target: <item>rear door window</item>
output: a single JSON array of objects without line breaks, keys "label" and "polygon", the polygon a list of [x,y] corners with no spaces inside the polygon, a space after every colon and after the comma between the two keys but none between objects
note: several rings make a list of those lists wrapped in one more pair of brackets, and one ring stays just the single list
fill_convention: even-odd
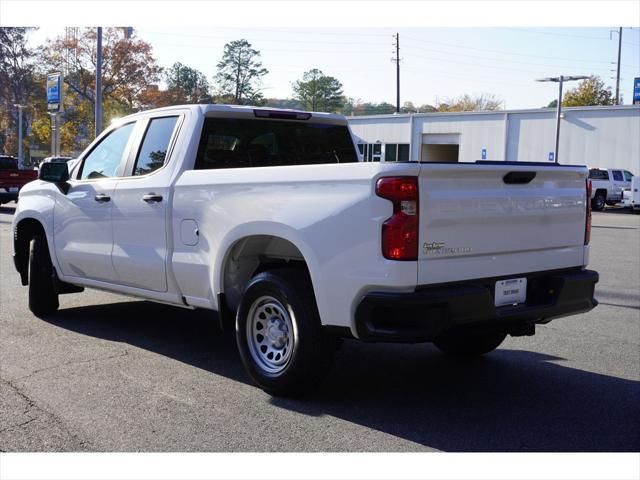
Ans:
[{"label": "rear door window", "polygon": [[316,123],[298,122],[279,120],[264,120],[221,118],[206,118],[204,124],[195,169],[204,169],[257,167],[358,162],[358,160],[352,139],[347,126]]},{"label": "rear door window", "polygon": [[615,181],[623,181],[623,178],[622,171],[618,170],[612,170],[613,178]]},{"label": "rear door window", "polygon": [[142,144],[138,153],[133,171],[134,176],[145,175],[151,173],[161,167],[165,164],[168,149],[178,118],[177,116],[152,118],[147,127]]}]

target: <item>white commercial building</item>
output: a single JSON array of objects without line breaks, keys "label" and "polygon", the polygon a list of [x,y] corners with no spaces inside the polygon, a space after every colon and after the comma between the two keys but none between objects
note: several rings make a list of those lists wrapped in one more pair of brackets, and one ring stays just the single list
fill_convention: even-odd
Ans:
[{"label": "white commercial building", "polygon": [[[525,110],[381,115],[349,117],[349,124],[359,143],[359,148],[366,161],[414,160],[440,162],[473,162],[480,160],[552,162],[555,143],[556,109],[532,109]],[[640,105],[601,107],[563,107],[558,158],[561,164],[576,164],[594,167],[625,169],[640,175]]]}]

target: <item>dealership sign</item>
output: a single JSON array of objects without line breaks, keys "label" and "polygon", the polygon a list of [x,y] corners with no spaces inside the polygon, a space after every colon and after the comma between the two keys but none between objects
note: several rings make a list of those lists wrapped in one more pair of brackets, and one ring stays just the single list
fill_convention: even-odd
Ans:
[{"label": "dealership sign", "polygon": [[62,74],[58,73],[47,74],[47,110],[50,112],[59,112],[62,110],[63,98],[63,81]]},{"label": "dealership sign", "polygon": [[634,80],[633,97],[633,104],[640,104],[640,77],[636,77]]}]

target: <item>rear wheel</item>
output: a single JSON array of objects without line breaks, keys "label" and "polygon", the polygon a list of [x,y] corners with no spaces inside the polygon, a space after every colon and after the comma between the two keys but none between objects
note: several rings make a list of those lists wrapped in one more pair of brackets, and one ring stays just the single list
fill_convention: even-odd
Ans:
[{"label": "rear wheel", "polygon": [[437,348],[446,354],[460,356],[479,356],[490,352],[494,350],[503,342],[506,337],[506,333],[490,332],[475,333],[467,332],[456,332],[442,335],[433,342]]},{"label": "rear wheel", "polygon": [[29,307],[33,314],[37,316],[41,316],[55,312],[59,308],[58,295],[55,290],[53,279],[53,268],[47,244],[46,238],[43,233],[39,233],[31,240],[29,258],[29,288],[28,292],[29,300]]},{"label": "rear wheel", "polygon": [[606,194],[602,192],[596,192],[596,193],[593,199],[591,200],[592,204],[592,209],[595,210],[600,211],[604,210],[606,203]]},{"label": "rear wheel", "polygon": [[324,377],[330,368],[336,345],[336,340],[323,334],[310,280],[305,271],[294,269],[278,269],[260,273],[251,280],[242,298],[236,317],[236,337],[239,350],[245,369],[254,381],[268,393],[285,396],[299,394],[317,385]]}]

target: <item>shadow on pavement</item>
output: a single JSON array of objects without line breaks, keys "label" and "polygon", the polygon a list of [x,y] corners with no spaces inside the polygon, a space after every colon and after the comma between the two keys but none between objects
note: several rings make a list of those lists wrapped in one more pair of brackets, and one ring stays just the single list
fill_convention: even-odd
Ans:
[{"label": "shadow on pavement", "polygon": [[625,214],[630,215],[634,212],[632,212],[630,207],[629,207],[618,205],[614,206],[608,206],[604,208],[606,209],[599,211],[595,211],[592,213],[597,214]]},{"label": "shadow on pavement", "polygon": [[[448,451],[640,451],[640,382],[570,368],[562,365],[563,359],[534,352],[502,349],[481,359],[462,361],[441,355],[430,345],[365,344],[348,339],[337,353],[333,371],[318,390],[302,399],[270,398],[273,406],[313,416],[328,415],[361,425],[430,447]],[[238,381],[249,383],[236,350],[234,334],[219,332],[214,312],[194,311],[140,301],[119,303],[66,309],[46,319],[51,324],[93,337],[127,343]]]}]

